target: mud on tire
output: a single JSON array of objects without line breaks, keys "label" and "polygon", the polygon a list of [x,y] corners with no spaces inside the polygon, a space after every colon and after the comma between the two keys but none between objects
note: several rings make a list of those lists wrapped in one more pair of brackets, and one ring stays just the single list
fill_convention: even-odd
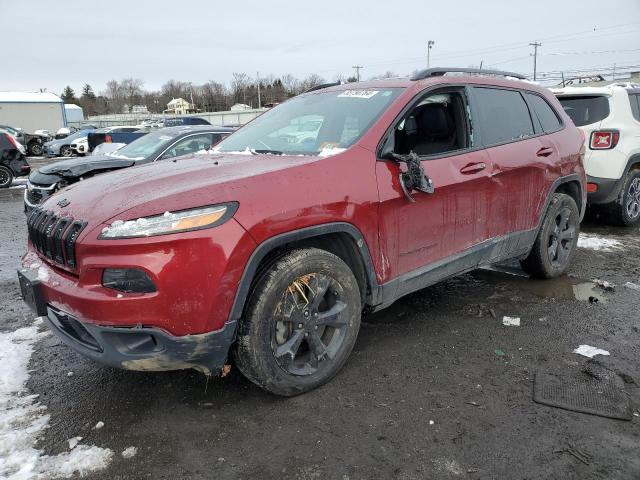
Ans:
[{"label": "mud on tire", "polygon": [[554,193],[531,251],[526,259],[521,261],[522,268],[533,277],[540,278],[554,278],[563,274],[571,262],[576,250],[580,228],[580,215],[575,200],[567,194]]},{"label": "mud on tire", "polygon": [[250,380],[259,386],[277,395],[291,396],[303,393],[324,384],[338,372],[350,355],[360,327],[361,309],[360,292],[356,278],[348,266],[337,256],[317,248],[305,248],[291,251],[273,262],[256,281],[240,324],[233,354],[238,369]]}]

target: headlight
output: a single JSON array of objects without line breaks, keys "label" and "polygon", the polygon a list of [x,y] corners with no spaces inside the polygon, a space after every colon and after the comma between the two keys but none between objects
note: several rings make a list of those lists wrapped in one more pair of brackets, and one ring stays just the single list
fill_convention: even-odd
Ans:
[{"label": "headlight", "polygon": [[176,233],[214,227],[223,223],[231,217],[236,211],[238,204],[234,202],[225,204],[172,212],[166,212],[160,215],[145,217],[127,221],[117,220],[102,230],[99,239],[113,239],[143,237]]}]

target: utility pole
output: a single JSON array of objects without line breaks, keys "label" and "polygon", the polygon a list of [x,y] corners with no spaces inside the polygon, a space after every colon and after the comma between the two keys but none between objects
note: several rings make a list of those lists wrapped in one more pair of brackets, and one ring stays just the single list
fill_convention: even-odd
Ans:
[{"label": "utility pole", "polygon": [[260,81],[259,72],[257,72],[257,85],[258,103],[258,109],[262,108],[261,107],[261,98],[260,85]]},{"label": "utility pole", "polygon": [[529,45],[534,47],[534,51],[533,55],[534,59],[534,63],[533,80],[536,81],[537,79],[537,59],[538,47],[542,47],[542,44],[536,41],[534,42],[529,44]]},{"label": "utility pole", "polygon": [[362,67],[364,66],[356,65],[351,68],[354,68],[356,75],[357,82],[361,81],[360,80],[360,69],[364,68]]},{"label": "utility pole", "polygon": [[435,43],[436,42],[432,40],[428,40],[427,62],[427,68],[430,68],[430,52],[433,47]]}]

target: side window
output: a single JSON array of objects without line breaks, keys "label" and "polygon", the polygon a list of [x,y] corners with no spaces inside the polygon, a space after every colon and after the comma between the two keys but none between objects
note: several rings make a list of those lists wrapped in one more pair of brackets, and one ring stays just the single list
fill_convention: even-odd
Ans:
[{"label": "side window", "polygon": [[412,151],[420,156],[435,155],[451,152],[467,148],[470,144],[469,127],[465,97],[459,92],[438,92],[430,95],[420,101],[407,113],[394,130],[394,152],[398,154],[407,154]]},{"label": "side window", "polygon": [[555,111],[543,97],[529,93],[525,93],[526,98],[528,99],[529,103],[538,119],[539,120],[543,130],[546,133],[554,132],[560,129],[562,125]]},{"label": "side window", "polygon": [[192,154],[202,150],[209,150],[213,143],[213,134],[209,133],[208,134],[194,135],[182,139],[170,147],[161,157],[161,159],[173,158],[175,157]]},{"label": "side window", "polygon": [[477,114],[482,130],[482,139],[485,146],[523,139],[534,134],[534,128],[527,104],[520,93],[516,91],[482,87],[473,88],[478,110]]},{"label": "side window", "polygon": [[633,116],[637,121],[640,121],[640,94],[629,94],[629,98],[631,105]]}]

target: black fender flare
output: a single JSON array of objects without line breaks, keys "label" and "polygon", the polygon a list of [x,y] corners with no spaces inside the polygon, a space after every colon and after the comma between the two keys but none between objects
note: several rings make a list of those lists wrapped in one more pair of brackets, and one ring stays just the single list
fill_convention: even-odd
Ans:
[{"label": "black fender flare", "polygon": [[573,173],[568,175],[557,178],[550,187],[544,207],[541,211],[541,213],[536,230],[536,237],[542,226],[545,216],[554,194],[560,185],[572,182],[577,182],[579,187],[579,195],[581,199],[581,205],[579,205],[580,211],[580,220],[583,220],[586,210],[587,199],[586,196],[586,191],[584,191],[584,185],[579,174]]},{"label": "black fender flare", "polygon": [[342,222],[335,222],[308,227],[283,233],[270,238],[259,244],[250,257],[244,269],[228,318],[227,323],[239,321],[243,313],[253,280],[261,262],[269,253],[278,248],[289,243],[333,233],[346,233],[353,239],[360,255],[370,289],[366,303],[376,304],[380,295],[380,289],[376,279],[375,271],[369,249],[360,230],[350,223]]}]

